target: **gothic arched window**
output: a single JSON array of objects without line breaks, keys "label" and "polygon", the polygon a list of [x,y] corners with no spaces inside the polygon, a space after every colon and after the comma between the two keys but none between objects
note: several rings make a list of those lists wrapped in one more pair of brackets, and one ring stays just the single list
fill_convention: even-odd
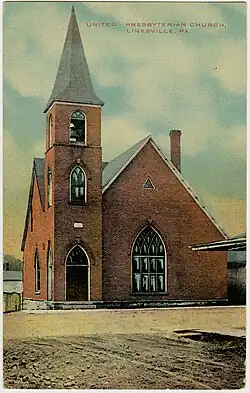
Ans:
[{"label": "gothic arched window", "polygon": [[66,265],[69,266],[88,266],[89,264],[88,258],[85,252],[81,247],[77,245],[78,246],[74,246],[68,254],[66,261]]},{"label": "gothic arched window", "polygon": [[70,201],[73,202],[77,202],[82,203],[86,202],[86,177],[85,173],[81,167],[80,166],[76,166],[72,171],[70,177]]},{"label": "gothic arched window", "polygon": [[47,300],[52,300],[52,289],[53,271],[53,257],[51,245],[50,240],[48,243],[47,262]]},{"label": "gothic arched window", "polygon": [[166,268],[166,254],[164,245],[162,240],[155,230],[150,226],[148,226],[139,233],[133,246],[132,253],[132,291],[135,292],[166,292],[165,284],[166,278],[165,274]]},{"label": "gothic arched window", "polygon": [[50,115],[49,118],[49,123],[48,138],[48,147],[49,149],[52,145],[52,115]]},{"label": "gothic arched window", "polygon": [[35,255],[35,259],[34,263],[35,271],[35,291],[36,293],[40,293],[40,265],[38,251],[36,248]]},{"label": "gothic arched window", "polygon": [[47,177],[48,175],[47,182],[47,189],[48,203],[48,207],[51,207],[52,205],[52,172],[50,168],[48,170]]},{"label": "gothic arched window", "polygon": [[80,111],[76,111],[71,114],[70,121],[70,142],[76,143],[78,142],[85,143],[86,135],[86,117],[84,113]]}]

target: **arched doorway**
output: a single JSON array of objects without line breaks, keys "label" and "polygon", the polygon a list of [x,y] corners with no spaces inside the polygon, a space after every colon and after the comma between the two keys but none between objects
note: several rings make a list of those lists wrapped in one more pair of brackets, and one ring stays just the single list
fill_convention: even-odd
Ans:
[{"label": "arched doorway", "polygon": [[89,290],[89,260],[87,255],[85,251],[78,245],[71,249],[66,259],[66,301],[85,301],[89,300],[88,292]]}]

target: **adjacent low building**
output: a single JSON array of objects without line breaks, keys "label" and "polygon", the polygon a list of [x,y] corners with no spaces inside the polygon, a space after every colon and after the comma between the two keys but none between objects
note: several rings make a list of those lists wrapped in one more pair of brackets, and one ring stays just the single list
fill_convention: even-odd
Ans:
[{"label": "adjacent low building", "polygon": [[3,301],[4,299],[3,310],[5,312],[16,311],[21,310],[22,304],[23,281],[22,280],[22,271],[3,271]]},{"label": "adjacent low building", "polygon": [[192,250],[197,252],[204,251],[227,251],[228,281],[228,304],[246,304],[246,235],[241,235],[237,237],[224,240],[205,243],[201,244],[191,245]]}]

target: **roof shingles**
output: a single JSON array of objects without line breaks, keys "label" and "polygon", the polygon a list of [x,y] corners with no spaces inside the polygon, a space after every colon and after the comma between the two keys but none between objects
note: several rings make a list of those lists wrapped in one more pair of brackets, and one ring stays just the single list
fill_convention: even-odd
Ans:
[{"label": "roof shingles", "polygon": [[116,157],[107,164],[104,168],[102,174],[102,187],[105,188],[109,185],[110,181],[114,180],[119,174],[122,170],[125,164],[126,167],[136,153],[137,154],[140,149],[141,151],[141,149],[150,138],[150,136],[149,136],[138,142],[127,150]]}]

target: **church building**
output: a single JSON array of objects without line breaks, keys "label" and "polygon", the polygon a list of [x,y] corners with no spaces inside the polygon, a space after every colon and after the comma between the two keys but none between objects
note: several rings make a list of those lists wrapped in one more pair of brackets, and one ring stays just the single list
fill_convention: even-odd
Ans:
[{"label": "church building", "polygon": [[225,239],[227,236],[181,175],[181,131],[170,130],[170,160],[150,135],[107,163],[102,161],[101,130],[101,119],[103,102],[97,95],[93,87],[74,9],[72,8],[68,29],[53,89],[44,112],[46,117],[46,145],[44,158],[34,158],[29,196],[21,249],[23,253],[24,266],[23,277],[23,308],[129,307],[133,305],[203,304],[216,304],[225,302],[227,298],[227,261],[225,252],[193,252],[190,245]]}]

